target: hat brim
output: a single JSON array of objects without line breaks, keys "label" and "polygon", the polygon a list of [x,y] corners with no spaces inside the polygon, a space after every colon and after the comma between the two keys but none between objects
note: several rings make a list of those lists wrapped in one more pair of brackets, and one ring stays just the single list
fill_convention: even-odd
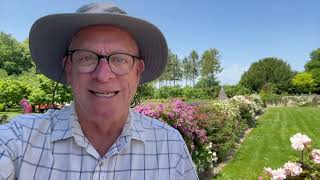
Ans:
[{"label": "hat brim", "polygon": [[145,69],[142,74],[140,83],[142,84],[154,80],[160,76],[164,70],[168,60],[168,49],[166,41],[161,31],[154,25],[146,21],[136,18],[124,15],[117,14],[97,13],[67,13],[65,14],[58,14],[45,16],[37,20],[33,25],[30,31],[29,38],[29,43],[30,51],[36,65],[37,70],[53,80],[61,83],[67,85],[65,74],[63,69],[62,60],[68,47],[68,44],[74,34],[78,32],[82,28],[94,25],[109,25],[118,27],[130,33],[138,44],[140,56],[144,61],[145,65]]}]

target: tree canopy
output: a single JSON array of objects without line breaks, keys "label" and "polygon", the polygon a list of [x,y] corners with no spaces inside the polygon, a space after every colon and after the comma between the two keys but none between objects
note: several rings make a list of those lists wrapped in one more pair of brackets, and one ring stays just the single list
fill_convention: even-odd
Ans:
[{"label": "tree canopy", "polygon": [[314,50],[310,53],[310,61],[308,61],[305,65],[305,70],[307,71],[311,71],[313,69],[320,68],[320,48],[318,48]]},{"label": "tree canopy", "polygon": [[20,74],[24,71],[28,70],[33,66],[32,61],[29,50],[28,44],[28,40],[25,40],[25,41],[21,43],[19,42],[13,37],[9,34],[3,33],[5,32],[0,32],[0,69],[2,69],[6,71],[8,75],[16,74]]},{"label": "tree canopy", "polygon": [[286,62],[281,59],[276,58],[272,57],[268,57],[260,60],[257,62],[252,63],[248,71],[247,71],[242,75],[239,83],[245,87],[249,88],[251,91],[258,92],[267,84],[269,83],[273,84],[276,88],[281,89],[291,83],[291,80],[294,75],[294,73],[291,69],[290,65]]},{"label": "tree canopy", "polygon": [[205,82],[209,83],[210,88],[211,87],[215,85],[217,80],[216,75],[222,71],[221,65],[219,51],[216,49],[212,48],[207,50],[203,53],[201,60],[201,71],[202,81]]}]

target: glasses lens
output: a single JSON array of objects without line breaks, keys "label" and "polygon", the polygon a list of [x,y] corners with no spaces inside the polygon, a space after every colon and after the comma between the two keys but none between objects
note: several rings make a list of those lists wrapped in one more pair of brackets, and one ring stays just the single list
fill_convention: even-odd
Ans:
[{"label": "glasses lens", "polygon": [[133,65],[134,60],[132,59],[134,58],[129,55],[123,54],[112,54],[109,58],[109,64],[111,71],[119,75],[122,75],[128,73],[131,69]]},{"label": "glasses lens", "polygon": [[98,63],[98,58],[96,54],[86,51],[74,51],[72,55],[72,59],[74,63],[74,64],[80,72],[85,72],[83,73],[90,72],[95,69]]}]

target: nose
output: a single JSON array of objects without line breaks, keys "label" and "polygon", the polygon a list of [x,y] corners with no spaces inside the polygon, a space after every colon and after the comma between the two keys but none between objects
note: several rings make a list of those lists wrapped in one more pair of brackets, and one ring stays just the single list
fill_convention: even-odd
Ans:
[{"label": "nose", "polygon": [[98,65],[94,71],[92,73],[93,78],[99,80],[97,81],[106,82],[110,80],[115,78],[116,76],[111,70],[109,65],[107,61],[105,60],[107,59],[101,59]]}]

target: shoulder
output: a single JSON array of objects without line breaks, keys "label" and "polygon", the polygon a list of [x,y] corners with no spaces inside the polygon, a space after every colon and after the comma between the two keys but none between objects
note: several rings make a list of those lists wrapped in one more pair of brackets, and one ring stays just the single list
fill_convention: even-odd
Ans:
[{"label": "shoulder", "polygon": [[38,134],[47,135],[51,131],[53,126],[55,125],[57,120],[59,120],[59,116],[63,115],[64,110],[49,110],[45,113],[41,114],[25,114],[17,116],[10,120],[8,123],[0,125],[0,140],[9,139],[13,137],[28,137],[32,133],[33,136],[36,136]]},{"label": "shoulder", "polygon": [[43,114],[27,114],[19,115],[10,120],[10,122],[1,126],[1,128],[6,127],[15,127],[19,129],[24,128],[33,129],[37,129],[40,127],[47,126],[51,124],[52,117],[55,111],[54,110],[50,110]]}]

